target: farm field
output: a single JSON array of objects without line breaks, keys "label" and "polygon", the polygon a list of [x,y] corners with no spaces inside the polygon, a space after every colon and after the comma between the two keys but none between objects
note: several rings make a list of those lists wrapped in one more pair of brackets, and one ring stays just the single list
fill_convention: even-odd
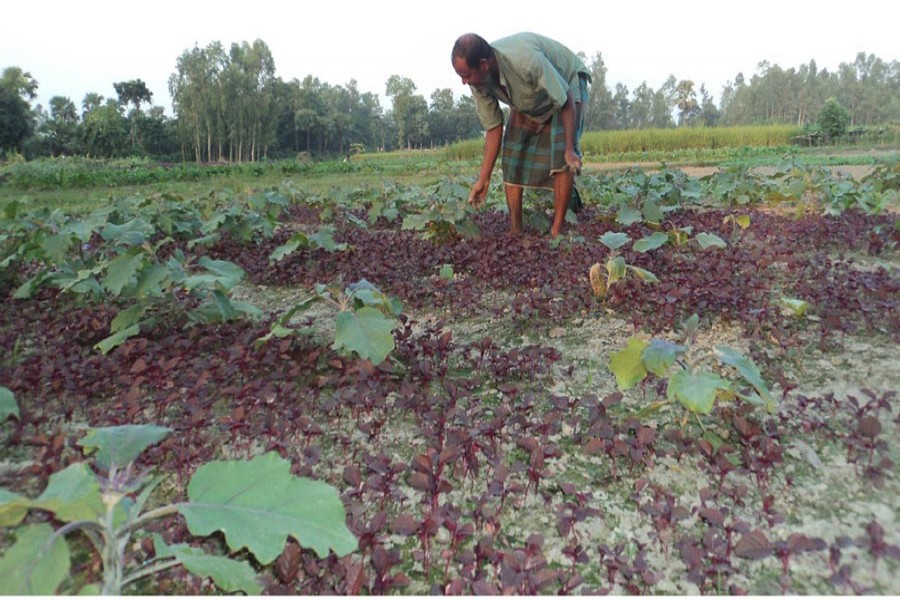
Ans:
[{"label": "farm field", "polygon": [[[900,337],[900,162],[886,152],[870,164],[816,166],[798,158],[763,166],[588,164],[578,185],[586,206],[557,241],[546,235],[552,201],[539,194],[526,195],[526,235],[510,238],[498,179],[484,211],[464,206],[475,164],[418,158],[373,170],[354,162],[313,173],[267,173],[266,177],[111,188],[22,191],[0,183],[0,296],[0,592],[20,593],[39,572],[43,593],[99,592],[116,583],[124,593],[193,594],[240,591],[256,594],[899,594]],[[114,559],[92,550],[106,529],[132,519],[121,547],[125,574],[110,576]],[[290,490],[323,498],[329,509],[297,516],[266,503]],[[233,481],[240,488],[201,526],[198,506],[211,504],[200,480]],[[246,494],[278,524],[294,519],[263,546],[261,528],[233,498]],[[245,563],[240,578],[197,558],[200,552]],[[284,471],[270,481],[249,461],[268,461]],[[116,430],[119,438],[103,437],[104,427],[151,426]],[[54,211],[61,195],[75,203]]]}]

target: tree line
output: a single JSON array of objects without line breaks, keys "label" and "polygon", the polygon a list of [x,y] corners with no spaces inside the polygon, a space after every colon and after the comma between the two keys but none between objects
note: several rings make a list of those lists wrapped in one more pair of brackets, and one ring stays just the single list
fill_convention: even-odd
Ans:
[{"label": "tree line", "polygon": [[[0,79],[0,152],[18,152],[29,158],[40,156],[81,155],[92,157],[149,156],[164,160],[245,162],[270,158],[348,155],[357,151],[436,147],[482,135],[470,95],[456,98],[450,88],[435,89],[426,100],[410,78],[393,74],[385,83],[385,94],[392,106],[385,110],[377,94],[359,90],[355,79],[344,85],[330,85],[313,76],[285,81],[275,75],[275,60],[264,41],[225,46],[219,42],[186,50],[179,56],[168,82],[174,117],[152,103],[152,94],[141,79],[113,83],[116,98],[88,92],[78,107],[69,97],[53,96],[46,107],[33,105],[39,82],[19,67],[6,67]],[[644,82],[631,91],[621,83],[610,86],[601,52],[589,60],[582,55],[592,74],[593,83],[585,115],[587,130],[605,130],[727,125],[786,124],[809,127],[829,101],[847,109],[851,126],[867,127],[900,121],[900,69],[896,60],[888,61],[860,52],[852,63],[841,63],[835,72],[817,68],[815,61],[788,70],[764,61],[758,65],[757,72],[748,78],[740,73],[722,88],[718,104],[705,86],[672,75],[656,90]]]}]

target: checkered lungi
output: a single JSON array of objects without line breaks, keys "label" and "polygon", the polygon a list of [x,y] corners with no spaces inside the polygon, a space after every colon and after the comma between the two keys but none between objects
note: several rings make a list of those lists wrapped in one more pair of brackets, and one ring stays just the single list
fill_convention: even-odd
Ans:
[{"label": "checkered lungi", "polygon": [[[565,136],[560,109],[547,123],[537,124],[512,109],[505,128],[502,147],[501,164],[504,183],[525,187],[553,189],[553,174],[566,170],[565,153]],[[585,107],[588,101],[587,79],[583,76],[579,76],[579,98],[574,99]],[[574,145],[575,153],[582,156],[579,143],[583,128],[583,109],[580,118],[577,118]]]}]

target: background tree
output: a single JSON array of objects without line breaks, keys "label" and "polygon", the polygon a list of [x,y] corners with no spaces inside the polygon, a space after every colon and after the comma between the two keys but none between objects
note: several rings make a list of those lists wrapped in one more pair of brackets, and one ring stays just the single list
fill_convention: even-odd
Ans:
[{"label": "background tree", "polygon": [[23,143],[33,133],[35,121],[30,102],[35,98],[38,85],[31,75],[18,67],[6,67],[0,78],[0,151],[7,150],[21,150]]},{"label": "background tree", "polygon": [[702,125],[706,127],[713,127],[717,125],[720,117],[719,109],[716,107],[712,97],[704,85],[701,85],[700,92],[700,100],[699,113],[696,120]]},{"label": "background tree", "polygon": [[689,80],[683,80],[678,82],[675,88],[675,105],[678,111],[678,125],[683,126],[689,124],[692,119],[699,113],[699,105],[696,99],[696,93],[694,90],[694,82]]},{"label": "background tree", "polygon": [[671,74],[658,90],[653,95],[653,104],[651,126],[655,128],[668,128],[674,126],[673,115],[676,82],[676,78]]},{"label": "background tree", "polygon": [[393,75],[386,81],[386,95],[392,100],[392,112],[398,135],[398,146],[412,148],[414,143],[421,144],[421,139],[427,131],[427,103],[423,97],[414,93],[417,89],[415,84],[410,78]]},{"label": "background tree", "polygon": [[628,127],[640,129],[644,128],[651,127],[653,123],[653,115],[654,93],[652,89],[648,86],[646,82],[642,82],[632,93],[632,100],[629,112],[629,120]]},{"label": "background tree", "polygon": [[169,77],[169,89],[178,123],[179,135],[184,146],[191,149],[196,162],[215,159],[213,150],[214,144],[218,145],[224,133],[221,127],[223,107],[219,90],[219,76],[226,61],[227,57],[220,42],[216,40],[203,49],[196,46],[191,50],[183,52],[176,62],[176,72]]},{"label": "background tree", "polygon": [[453,122],[456,116],[454,97],[451,88],[435,89],[431,96],[431,103],[428,110],[428,129],[432,144],[444,145],[457,140],[456,133],[456,128]]},{"label": "background tree", "polygon": [[133,105],[128,117],[130,128],[130,132],[132,151],[136,150],[139,146],[137,131],[137,125],[140,120],[138,116],[141,112],[140,108],[141,104],[145,102],[149,104],[152,100],[152,93],[141,79],[113,83],[114,90],[117,94],[119,103],[124,106]]},{"label": "background tree", "polygon": [[51,156],[78,154],[81,150],[78,140],[80,123],[76,106],[69,98],[61,96],[53,96],[49,102],[50,114],[48,119],[41,128],[42,132],[47,139]]},{"label": "background tree", "polygon": [[589,94],[589,100],[584,112],[585,130],[592,130],[613,129],[615,121],[615,107],[612,95],[607,85],[606,79],[607,69],[599,51],[593,58],[588,66],[590,71],[592,81]]},{"label": "background tree", "polygon": [[95,108],[86,114],[83,123],[82,145],[88,157],[109,158],[127,155],[130,141],[127,122],[121,111],[121,107],[115,99],[108,99],[102,106]]}]

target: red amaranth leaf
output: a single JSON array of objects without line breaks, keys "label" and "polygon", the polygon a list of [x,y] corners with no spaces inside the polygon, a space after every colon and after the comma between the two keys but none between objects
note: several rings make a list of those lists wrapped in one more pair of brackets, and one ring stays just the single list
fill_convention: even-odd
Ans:
[{"label": "red amaranth leaf", "polygon": [[742,535],[734,550],[735,554],[739,557],[753,560],[757,560],[768,557],[772,554],[773,550],[772,546],[768,539],[758,528]]}]

